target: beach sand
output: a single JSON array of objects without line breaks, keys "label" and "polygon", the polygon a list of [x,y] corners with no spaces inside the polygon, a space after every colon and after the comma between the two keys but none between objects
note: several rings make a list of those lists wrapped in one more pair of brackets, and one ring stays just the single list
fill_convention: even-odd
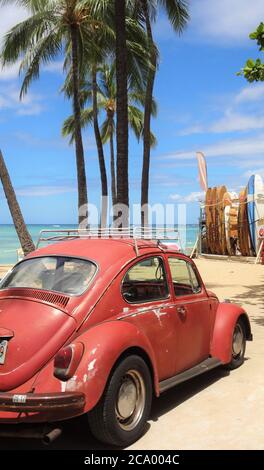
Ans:
[{"label": "beach sand", "polygon": [[0,266],[0,278],[1,280],[4,276],[12,266],[10,265],[3,265],[5,266]]},{"label": "beach sand", "polygon": [[[244,365],[230,373],[220,368],[203,375],[166,392],[158,399],[154,399],[151,417],[149,421],[148,429],[144,436],[130,448],[135,450],[147,449],[264,449],[264,379],[263,368],[264,346],[264,266],[232,261],[225,261],[198,259],[197,265],[208,288],[214,291],[219,296],[220,300],[229,299],[244,306],[250,317],[254,337],[254,341],[247,343],[246,359]],[[52,449],[84,449],[90,450],[106,448],[95,441],[87,430],[87,424],[85,418],[80,424],[68,423],[61,438],[54,442]],[[32,441],[22,441],[10,440],[1,442],[0,449],[31,449],[42,448],[40,443]]]}]

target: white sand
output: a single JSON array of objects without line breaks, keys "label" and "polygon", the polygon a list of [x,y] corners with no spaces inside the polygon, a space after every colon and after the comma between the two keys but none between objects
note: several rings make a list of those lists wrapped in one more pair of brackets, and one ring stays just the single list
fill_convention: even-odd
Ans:
[{"label": "white sand", "polygon": [[5,266],[0,266],[0,279],[2,279],[6,273],[12,266],[10,265],[3,265]]}]

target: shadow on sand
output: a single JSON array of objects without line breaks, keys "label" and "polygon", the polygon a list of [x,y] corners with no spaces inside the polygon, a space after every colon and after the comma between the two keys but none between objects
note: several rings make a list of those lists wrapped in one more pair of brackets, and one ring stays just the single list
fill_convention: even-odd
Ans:
[{"label": "shadow on sand", "polygon": [[[103,449],[107,450],[111,448],[99,443],[98,441],[94,439],[89,430],[86,416],[85,416],[63,423],[63,433],[61,437],[48,447],[44,445],[39,441],[34,439],[13,439],[1,438],[0,445],[0,450],[98,450]],[[229,374],[230,373],[222,368],[218,368],[177,386],[161,395],[160,399],[154,398],[150,420],[157,421],[162,416],[186,401],[206,388]],[[147,432],[152,427],[149,422],[146,431]]]},{"label": "shadow on sand", "polygon": [[[264,295],[264,279],[263,281],[263,285],[261,284],[249,286],[241,286],[245,292],[236,295],[232,295],[228,297],[230,301],[243,306],[249,315],[251,320],[255,323],[260,326],[264,326],[264,301],[263,303]],[[263,313],[263,316],[255,316],[251,314],[250,307],[257,306],[261,314]],[[218,285],[208,283],[206,284],[207,288],[212,289],[219,287]],[[222,287],[229,287],[227,286],[221,286]]]}]

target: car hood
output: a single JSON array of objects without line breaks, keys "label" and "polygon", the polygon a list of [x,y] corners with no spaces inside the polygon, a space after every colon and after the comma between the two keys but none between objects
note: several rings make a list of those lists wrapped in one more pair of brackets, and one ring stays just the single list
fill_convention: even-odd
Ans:
[{"label": "car hood", "polygon": [[[76,327],[76,323],[74,319],[62,311],[46,304],[37,301],[33,301],[25,299],[0,299],[0,391],[9,391],[21,385],[34,376],[36,372],[42,368],[64,344],[74,331]],[[5,358],[3,358],[5,350]]]}]

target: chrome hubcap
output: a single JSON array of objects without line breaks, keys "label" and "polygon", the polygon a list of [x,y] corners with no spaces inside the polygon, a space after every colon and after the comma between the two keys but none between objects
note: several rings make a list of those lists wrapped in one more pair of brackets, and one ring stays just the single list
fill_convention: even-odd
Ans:
[{"label": "chrome hubcap", "polygon": [[233,343],[232,347],[233,351],[233,356],[237,356],[240,355],[243,349],[244,343],[244,336],[242,328],[239,324],[237,324],[234,331],[233,338]]},{"label": "chrome hubcap", "polygon": [[118,392],[117,396],[116,407],[116,417],[120,427],[126,431],[130,431],[136,427],[140,420],[144,411],[145,403],[145,398],[146,394],[144,382],[142,377],[139,372],[134,370],[129,370],[122,379]]}]

